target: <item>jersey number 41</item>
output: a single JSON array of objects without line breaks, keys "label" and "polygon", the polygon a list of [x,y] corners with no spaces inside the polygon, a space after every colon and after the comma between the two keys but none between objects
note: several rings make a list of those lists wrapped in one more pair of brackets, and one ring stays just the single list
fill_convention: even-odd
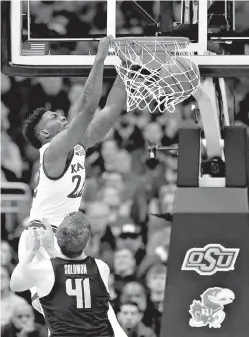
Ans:
[{"label": "jersey number 41", "polygon": [[[76,298],[76,305],[77,309],[90,309],[91,307],[91,298],[90,285],[89,278],[84,278],[86,279],[67,279],[66,282],[66,293],[70,296],[75,296]],[[75,285],[74,289],[73,287],[73,280],[75,284]]]}]

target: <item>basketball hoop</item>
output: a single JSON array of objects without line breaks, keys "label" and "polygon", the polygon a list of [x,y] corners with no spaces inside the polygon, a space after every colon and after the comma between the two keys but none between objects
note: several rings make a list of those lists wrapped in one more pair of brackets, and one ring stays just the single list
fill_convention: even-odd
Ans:
[{"label": "basketball hoop", "polygon": [[127,107],[128,111],[137,108],[141,110],[147,109],[152,113],[156,111],[164,112],[166,110],[173,112],[175,105],[183,101],[193,94],[199,86],[200,80],[200,75],[198,67],[190,58],[192,54],[189,48],[189,39],[182,37],[129,37],[127,38],[119,38],[111,40],[111,53],[120,58],[123,62],[115,65],[117,72],[123,80],[125,84],[127,92]]}]

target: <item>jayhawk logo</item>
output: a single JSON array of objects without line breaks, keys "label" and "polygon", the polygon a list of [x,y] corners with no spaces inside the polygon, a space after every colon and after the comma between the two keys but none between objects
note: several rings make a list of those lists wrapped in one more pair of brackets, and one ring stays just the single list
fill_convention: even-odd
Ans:
[{"label": "jayhawk logo", "polygon": [[195,299],[190,306],[189,314],[190,313],[192,317],[189,322],[190,327],[202,327],[207,326],[210,328],[220,328],[222,323],[224,320],[226,315],[224,311],[224,306],[233,302],[235,298],[235,294],[231,290],[223,288],[216,287],[210,288],[205,291],[201,296],[201,301]]},{"label": "jayhawk logo", "polygon": [[85,151],[83,147],[79,145],[77,145],[74,147],[75,153],[75,154],[81,156],[85,155]]}]

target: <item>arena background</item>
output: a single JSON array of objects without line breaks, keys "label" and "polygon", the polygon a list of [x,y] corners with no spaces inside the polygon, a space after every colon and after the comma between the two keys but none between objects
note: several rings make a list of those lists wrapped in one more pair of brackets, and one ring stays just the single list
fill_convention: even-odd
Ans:
[{"label": "arena background", "polygon": [[[159,145],[177,145],[179,128],[185,125],[194,125],[193,110],[198,108],[192,98],[177,106],[173,114],[151,114],[147,111],[134,111],[127,113],[125,109],[103,143],[87,151],[86,170],[87,176],[81,208],[88,216],[92,225],[92,237],[88,253],[107,262],[111,269],[110,287],[111,301],[122,325],[126,326],[127,322],[122,314],[122,302],[129,298],[137,303],[142,314],[136,313],[133,321],[138,323],[131,332],[136,332],[138,337],[143,336],[151,337],[159,335],[164,293],[165,279],[167,272],[167,257],[171,225],[168,218],[155,216],[159,214],[172,214],[177,175],[177,157],[165,152],[158,154],[157,159],[150,159],[147,150],[149,140]],[[11,78],[1,75],[1,182],[21,182],[27,184],[31,194],[34,189],[39,161],[39,152],[26,142],[21,133],[22,122],[27,115],[36,108],[42,106],[65,115],[69,120],[74,116],[74,104],[84,85],[85,78]],[[24,299],[30,303],[29,292],[13,295],[9,289],[9,278],[17,261],[17,250],[19,237],[28,224],[28,217],[32,199],[28,201],[2,201],[1,226],[1,323],[2,327],[15,318],[13,308]],[[37,5],[33,14],[38,27],[48,31],[54,36],[64,34],[71,30],[72,35],[77,36],[78,29],[83,25],[88,31],[96,34],[105,32],[103,23],[100,19],[104,9],[101,5],[96,7],[89,3],[73,8],[77,2],[70,3],[66,9],[58,14],[58,2],[48,1],[37,1]],[[226,79],[230,116],[235,116],[236,124],[248,124],[249,78]],[[120,32],[138,34],[143,32],[143,26],[138,24],[137,18],[127,15],[125,4],[119,7]],[[103,86],[103,93],[99,108],[103,107],[112,83],[106,80]],[[85,42],[76,42],[70,52],[80,55],[86,48]],[[3,211],[5,206],[16,204],[18,210],[12,213]],[[242,31],[249,30],[249,22],[244,19],[239,22]],[[37,324],[36,328],[39,336],[47,336],[47,331]],[[35,312],[35,322],[44,325],[43,317]],[[47,19],[47,24],[38,23],[40,17]],[[242,5],[241,10],[242,18],[245,10]],[[59,47],[62,51],[65,46],[61,43]],[[85,11],[92,15],[86,16]]]}]

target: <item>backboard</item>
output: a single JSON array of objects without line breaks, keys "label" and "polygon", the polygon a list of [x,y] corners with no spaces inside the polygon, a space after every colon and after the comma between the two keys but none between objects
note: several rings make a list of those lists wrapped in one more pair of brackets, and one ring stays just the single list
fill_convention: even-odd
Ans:
[{"label": "backboard", "polygon": [[[220,77],[232,77],[249,75],[249,24],[247,24],[249,15],[249,0],[241,1],[224,0],[220,1],[201,0],[197,1],[124,1],[109,0],[97,1],[28,1],[15,0],[11,1],[2,1],[2,71],[7,75],[28,77],[39,76],[84,76],[88,75],[95,58],[99,38],[106,35],[113,35],[113,37],[169,35],[167,36],[188,36],[191,41],[191,49],[194,53],[193,59],[198,64],[203,76]],[[120,61],[114,56],[108,56],[105,65],[105,78],[115,76],[115,63]]]}]

